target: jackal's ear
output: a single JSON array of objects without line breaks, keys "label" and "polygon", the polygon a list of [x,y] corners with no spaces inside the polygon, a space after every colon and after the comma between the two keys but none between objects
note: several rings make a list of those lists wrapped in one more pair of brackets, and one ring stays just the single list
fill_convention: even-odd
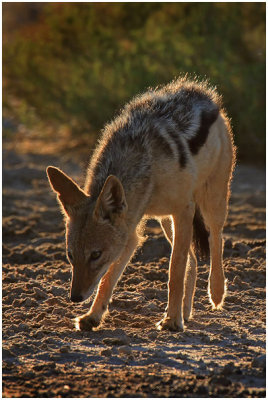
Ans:
[{"label": "jackal's ear", "polygon": [[68,215],[71,215],[75,206],[85,201],[88,196],[84,193],[74,181],[59,169],[52,166],[48,166],[46,171],[51,186],[53,190],[57,193],[58,199],[63,207],[65,211]]},{"label": "jackal's ear", "polygon": [[110,175],[106,180],[101,192],[99,196],[95,207],[94,214],[95,218],[104,220],[107,219],[113,223],[115,216],[122,215],[127,211],[127,204],[123,187],[120,181],[116,176]]}]

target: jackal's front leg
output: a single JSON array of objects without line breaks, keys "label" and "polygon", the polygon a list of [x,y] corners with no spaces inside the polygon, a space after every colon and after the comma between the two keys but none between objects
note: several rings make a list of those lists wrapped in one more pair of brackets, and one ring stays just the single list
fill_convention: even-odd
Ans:
[{"label": "jackal's front leg", "polygon": [[183,312],[182,308],[184,292],[184,282],[187,257],[192,237],[192,227],[194,211],[194,206],[192,203],[182,210],[179,215],[173,215],[174,237],[173,242],[173,246],[169,270],[169,281],[168,286],[169,290],[167,311],[164,317],[157,325],[159,329],[179,330],[183,330]]},{"label": "jackal's front leg", "polygon": [[119,260],[110,266],[107,272],[101,280],[99,284],[97,293],[93,303],[88,313],[76,319],[76,325],[77,329],[86,330],[90,330],[94,327],[97,327],[100,323],[103,316],[107,309],[114,288],[124,269],[134,252],[136,248],[137,244],[137,239],[135,235],[128,243],[121,256]]}]

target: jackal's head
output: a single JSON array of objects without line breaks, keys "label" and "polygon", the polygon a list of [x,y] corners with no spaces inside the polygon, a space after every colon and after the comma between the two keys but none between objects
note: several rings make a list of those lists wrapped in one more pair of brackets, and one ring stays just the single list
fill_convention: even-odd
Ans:
[{"label": "jackal's head", "polygon": [[47,168],[47,173],[51,187],[57,193],[57,197],[66,219],[66,246],[67,256],[72,266],[72,277],[71,300],[75,302],[80,302],[86,300],[92,293],[94,289],[111,264],[119,259],[128,239],[128,232],[126,222],[126,217],[127,205],[123,188],[119,180],[114,176],[109,176],[106,181],[97,200],[93,200],[69,177],[57,168],[51,166]]}]

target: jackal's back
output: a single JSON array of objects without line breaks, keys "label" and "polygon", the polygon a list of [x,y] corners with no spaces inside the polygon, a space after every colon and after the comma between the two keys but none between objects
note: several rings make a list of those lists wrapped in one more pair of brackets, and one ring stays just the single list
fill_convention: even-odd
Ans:
[{"label": "jackal's back", "polygon": [[110,123],[105,126],[100,142],[95,151],[89,166],[86,180],[85,189],[93,198],[97,198],[106,179],[110,174],[118,177],[126,190],[137,181],[145,181],[150,179],[152,161],[155,157],[168,158],[176,161],[179,169],[187,168],[187,163],[191,157],[197,155],[207,139],[210,127],[216,120],[221,109],[221,99],[216,90],[208,86],[206,82],[189,81],[185,77],[162,87],[150,90],[143,94],[138,96],[126,105],[118,116]]}]

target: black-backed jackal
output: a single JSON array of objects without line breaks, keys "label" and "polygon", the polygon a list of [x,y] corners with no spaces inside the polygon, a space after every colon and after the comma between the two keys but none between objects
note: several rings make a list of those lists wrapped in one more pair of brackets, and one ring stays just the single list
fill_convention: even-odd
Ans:
[{"label": "black-backed jackal", "polygon": [[162,87],[147,92],[133,99],[112,122],[106,126],[88,168],[84,189],[80,188],[75,182],[60,170],[51,166],[46,169],[53,190],[57,193],[58,199],[66,217],[66,245],[68,258],[72,266],[71,301],[78,302],[86,300],[98,284],[97,294],[89,312],[76,320],[79,329],[89,329],[99,325],[106,310],[115,285],[139,243],[139,228],[144,218],[152,217],[159,219],[164,232],[172,247],[169,272],[168,292],[168,304],[164,317],[158,324],[158,329],[183,330],[183,320],[188,320],[191,315],[196,282],[197,264],[194,249],[207,254],[210,249],[211,261],[208,290],[212,306],[217,308],[222,305],[225,293],[225,280],[222,262],[222,231],[226,216],[235,153],[230,125],[221,105],[221,100],[216,91],[205,82],[189,81],[184,77]]}]

